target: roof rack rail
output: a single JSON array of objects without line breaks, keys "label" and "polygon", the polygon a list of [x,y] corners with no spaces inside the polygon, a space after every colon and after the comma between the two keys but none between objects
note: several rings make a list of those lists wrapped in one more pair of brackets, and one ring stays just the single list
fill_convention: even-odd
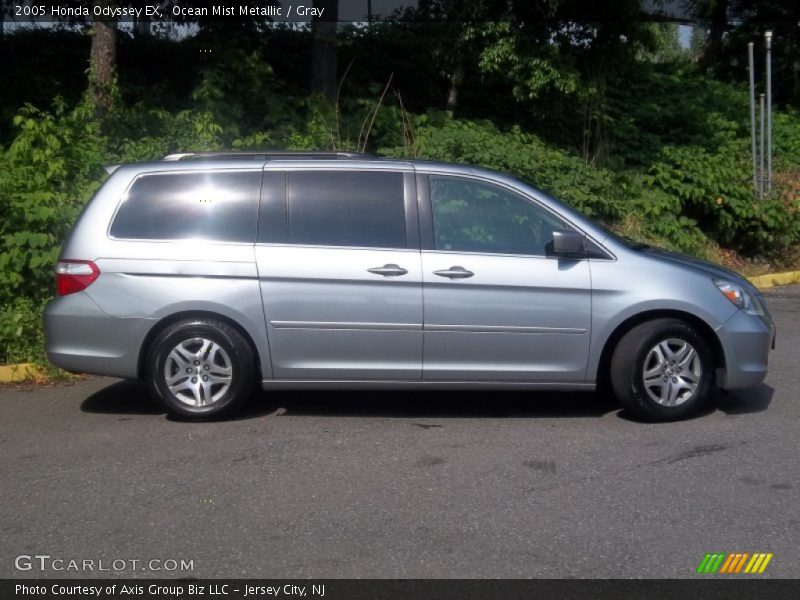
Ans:
[{"label": "roof rack rail", "polygon": [[292,151],[232,151],[230,152],[194,152],[169,154],[161,158],[161,161],[177,161],[189,159],[251,159],[255,160],[298,159],[317,159],[321,160],[342,159],[353,159],[376,158],[370,154],[354,152],[344,152]]}]

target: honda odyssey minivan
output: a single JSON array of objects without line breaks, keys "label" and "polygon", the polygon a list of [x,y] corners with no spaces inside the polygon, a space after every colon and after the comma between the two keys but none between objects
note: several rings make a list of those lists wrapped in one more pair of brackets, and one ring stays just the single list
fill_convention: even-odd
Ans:
[{"label": "honda odyssey minivan", "polygon": [[538,189],[506,174],[465,165],[390,159],[347,153],[265,153],[172,154],[157,162],[118,166],[86,207],[64,244],[56,267],[57,295],[45,312],[47,354],[51,362],[65,370],[144,380],[170,413],[180,417],[224,417],[242,407],[255,383],[267,390],[295,388],[400,388],[590,390],[605,382],[628,411],[645,420],[673,420],[695,413],[708,399],[716,385],[727,390],[757,385],[764,379],[776,331],[762,295],[742,277],[719,266],[624,240]]}]

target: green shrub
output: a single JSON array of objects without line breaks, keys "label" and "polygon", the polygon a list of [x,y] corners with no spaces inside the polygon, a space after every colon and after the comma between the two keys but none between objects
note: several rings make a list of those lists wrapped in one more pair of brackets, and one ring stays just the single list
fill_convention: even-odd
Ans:
[{"label": "green shrub", "polygon": [[167,154],[184,151],[216,151],[224,148],[226,139],[230,139],[231,134],[218,123],[210,112],[185,110],[174,114],[162,109],[138,107],[118,109],[111,124],[103,154],[104,161],[111,164],[155,160]]},{"label": "green shrub", "polygon": [[38,364],[46,364],[44,353],[44,335],[42,313],[46,299],[35,301],[29,298],[19,297],[0,307],[0,364],[9,363],[34,362]]},{"label": "green shrub", "polygon": [[614,156],[629,166],[646,167],[657,160],[664,146],[697,146],[713,153],[721,146],[736,139],[749,136],[749,115],[747,95],[744,88],[728,85],[703,76],[695,65],[682,63],[653,65],[646,63],[638,63],[630,71],[613,80],[608,87],[610,131]]},{"label": "green shrub", "polygon": [[[509,131],[501,131],[489,121],[457,120],[444,113],[430,113],[415,119],[413,152],[417,157],[474,164],[512,174],[550,193],[588,215],[610,222],[617,221],[624,210],[627,192],[624,179],[607,170],[587,166],[578,157],[547,145],[536,136],[514,127]],[[385,155],[404,155],[408,150],[403,147],[380,148]]]},{"label": "green shrub", "polygon": [[682,204],[679,198],[658,188],[649,186],[643,177],[637,177],[636,184],[639,194],[630,205],[630,210],[616,228],[625,235],[652,245],[665,247],[673,250],[707,259],[713,258],[713,250],[711,242],[699,227],[696,221],[682,213]]},{"label": "green shrub", "polygon": [[713,154],[700,147],[690,146],[664,148],[661,160],[650,167],[649,183],[656,189],[661,190],[675,199],[671,214],[665,215],[674,219],[688,218],[696,221],[700,228],[720,244],[751,256],[779,256],[800,239],[800,215],[788,205],[777,189],[771,199],[756,200],[754,193],[749,158],[743,145],[739,143],[725,146]]},{"label": "green shrub", "polygon": [[773,142],[774,162],[776,168],[780,170],[797,170],[800,166],[800,112],[794,111],[780,112],[774,112]]},{"label": "green shrub", "polygon": [[19,134],[0,159],[0,306],[5,306],[15,298],[24,297],[38,302],[52,290],[53,269],[59,246],[81,208],[99,186],[102,176],[102,139],[88,107],[83,105],[69,112],[62,102],[57,102],[53,113],[43,112],[29,106],[21,110],[13,121]]}]

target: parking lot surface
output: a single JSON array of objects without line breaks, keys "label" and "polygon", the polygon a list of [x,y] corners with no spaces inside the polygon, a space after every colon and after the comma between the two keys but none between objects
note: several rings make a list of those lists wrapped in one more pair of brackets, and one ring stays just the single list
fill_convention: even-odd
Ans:
[{"label": "parking lot surface", "polygon": [[[720,395],[704,416],[674,424],[643,424],[630,419],[608,398],[595,393],[444,392],[258,392],[241,418],[219,423],[189,423],[169,420],[140,384],[97,377],[69,385],[0,387],[0,577],[375,577],[379,578],[566,577],[699,577],[694,572],[706,552],[771,552],[775,555],[762,577],[800,577],[800,368],[800,285],[769,291],[767,300],[779,327],[767,382],[757,388]],[[95,571],[16,569],[16,556],[38,554],[61,560],[95,561]],[[96,571],[99,561],[126,560],[121,570]],[[172,561],[192,561],[191,569],[164,570]]]}]

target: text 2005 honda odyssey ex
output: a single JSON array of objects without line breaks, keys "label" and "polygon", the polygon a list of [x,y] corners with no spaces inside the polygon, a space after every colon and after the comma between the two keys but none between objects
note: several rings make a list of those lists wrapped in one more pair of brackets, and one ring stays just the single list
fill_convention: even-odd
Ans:
[{"label": "text 2005 honda odyssey ex", "polygon": [[643,419],[668,420],[692,414],[707,400],[715,384],[727,389],[758,385],[764,378],[775,329],[761,294],[743,278],[714,265],[624,241],[539,190],[507,175],[468,166],[332,153],[174,154],[156,163],[119,166],[83,212],[64,245],[57,266],[57,297],[46,309],[47,356],[55,365],[69,370],[144,380],[172,414],[184,417],[216,417],[231,414],[248,398],[254,382],[274,389],[318,386],[323,388],[388,387],[590,389],[607,380],[623,405]]}]

